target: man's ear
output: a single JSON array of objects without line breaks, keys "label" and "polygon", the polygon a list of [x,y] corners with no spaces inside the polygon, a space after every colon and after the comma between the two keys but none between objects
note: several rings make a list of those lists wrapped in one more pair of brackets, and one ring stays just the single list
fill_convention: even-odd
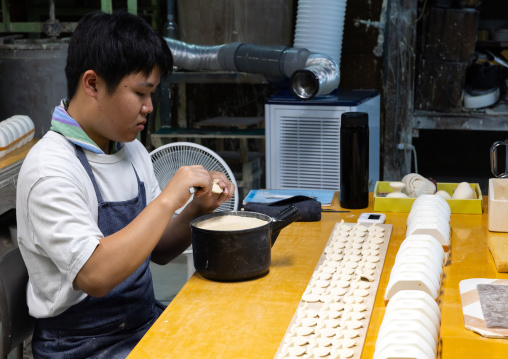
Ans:
[{"label": "man's ear", "polygon": [[81,83],[86,94],[89,96],[94,98],[97,97],[97,83],[98,75],[92,70],[88,70],[83,74]]}]

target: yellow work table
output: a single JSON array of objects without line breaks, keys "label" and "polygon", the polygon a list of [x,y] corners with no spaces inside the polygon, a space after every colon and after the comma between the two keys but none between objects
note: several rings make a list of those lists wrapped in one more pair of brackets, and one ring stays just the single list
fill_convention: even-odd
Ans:
[{"label": "yellow work table", "polygon": [[[342,219],[346,222],[355,223],[360,213],[372,211],[373,199],[371,194],[369,208],[362,210],[353,210],[349,213],[323,213],[321,222],[296,222],[283,229],[272,249],[272,262],[269,274],[261,278],[244,282],[226,283],[215,282],[205,279],[196,273],[186,284],[157,321],[131,353],[128,359],[143,358],[214,358],[273,358],[276,353],[329,238],[335,224]],[[459,281],[470,278],[497,278],[508,279],[508,274],[498,273],[487,246],[488,230],[487,198],[484,197],[484,215],[453,214],[451,218],[452,238],[451,264],[445,267],[440,303],[442,316],[440,352],[438,357],[451,359],[466,358],[506,358],[508,354],[508,340],[487,339],[464,328],[459,288]],[[362,358],[372,358],[378,330],[384,314],[385,307],[383,297],[399,246],[405,238],[407,213],[386,213],[386,224],[394,225],[363,351]],[[330,208],[339,209],[337,194]]]}]

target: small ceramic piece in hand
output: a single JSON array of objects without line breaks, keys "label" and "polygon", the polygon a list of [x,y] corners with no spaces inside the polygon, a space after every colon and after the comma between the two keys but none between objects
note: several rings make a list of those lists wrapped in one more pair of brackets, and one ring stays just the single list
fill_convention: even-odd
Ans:
[{"label": "small ceramic piece in hand", "polygon": [[469,183],[465,182],[461,182],[457,187],[454,192],[452,198],[455,199],[474,199],[475,197],[474,192],[470,186]]},{"label": "small ceramic piece in hand", "polygon": [[443,190],[440,190],[436,192],[436,195],[438,195],[444,198],[445,199],[452,199],[452,198],[449,193]]},{"label": "small ceramic piece in hand", "polygon": [[406,185],[402,182],[390,182],[389,185],[393,190],[393,192],[389,193],[388,193],[386,197],[395,198],[408,198],[408,196],[404,193],[402,193],[402,191]]},{"label": "small ceramic piece in hand", "polygon": [[213,182],[212,193],[214,193],[218,194],[223,193],[223,189],[218,185],[219,179],[214,179]]}]

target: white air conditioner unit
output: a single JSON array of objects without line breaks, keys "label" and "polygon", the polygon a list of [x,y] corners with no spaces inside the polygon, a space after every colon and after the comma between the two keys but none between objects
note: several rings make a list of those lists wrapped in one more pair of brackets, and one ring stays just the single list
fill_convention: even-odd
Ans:
[{"label": "white air conditioner unit", "polygon": [[266,189],[317,189],[340,190],[340,122],[341,114],[345,112],[366,112],[369,116],[369,190],[373,192],[375,184],[379,179],[380,157],[380,97],[378,91],[370,90],[339,90],[336,94],[318,97],[307,101],[298,100],[290,95],[276,95],[267,100],[265,107],[266,147]]}]

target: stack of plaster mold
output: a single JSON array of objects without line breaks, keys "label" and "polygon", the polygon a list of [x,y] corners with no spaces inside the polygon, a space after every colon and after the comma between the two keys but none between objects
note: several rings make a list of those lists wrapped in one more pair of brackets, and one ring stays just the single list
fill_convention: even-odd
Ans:
[{"label": "stack of plaster mold", "polygon": [[420,195],[414,202],[408,215],[406,237],[417,234],[425,234],[430,235],[437,239],[445,252],[446,259],[448,259],[449,253],[451,249],[451,229],[450,224],[451,210],[447,201],[442,197],[438,195]]},{"label": "stack of plaster mold", "polygon": [[396,293],[391,299],[386,308],[384,317],[379,330],[373,358],[376,359],[401,358],[428,359],[437,357],[440,330],[441,314],[439,307],[435,300],[425,292],[418,290],[403,290]]},{"label": "stack of plaster mold", "polygon": [[399,248],[385,293],[385,302],[389,301],[400,290],[420,290],[425,292],[437,301],[439,297],[443,270],[449,256],[450,248],[450,207],[442,197],[435,195],[423,195],[416,199],[408,216],[406,238]]},{"label": "stack of plaster mold", "polygon": [[439,296],[443,270],[445,263],[445,254],[443,248],[435,238],[430,235],[419,234],[421,235],[412,235],[406,238],[401,245],[397,253],[394,265],[390,274],[390,278],[385,293],[385,302],[389,302],[396,293],[402,290],[418,290],[423,291],[437,301]]}]

